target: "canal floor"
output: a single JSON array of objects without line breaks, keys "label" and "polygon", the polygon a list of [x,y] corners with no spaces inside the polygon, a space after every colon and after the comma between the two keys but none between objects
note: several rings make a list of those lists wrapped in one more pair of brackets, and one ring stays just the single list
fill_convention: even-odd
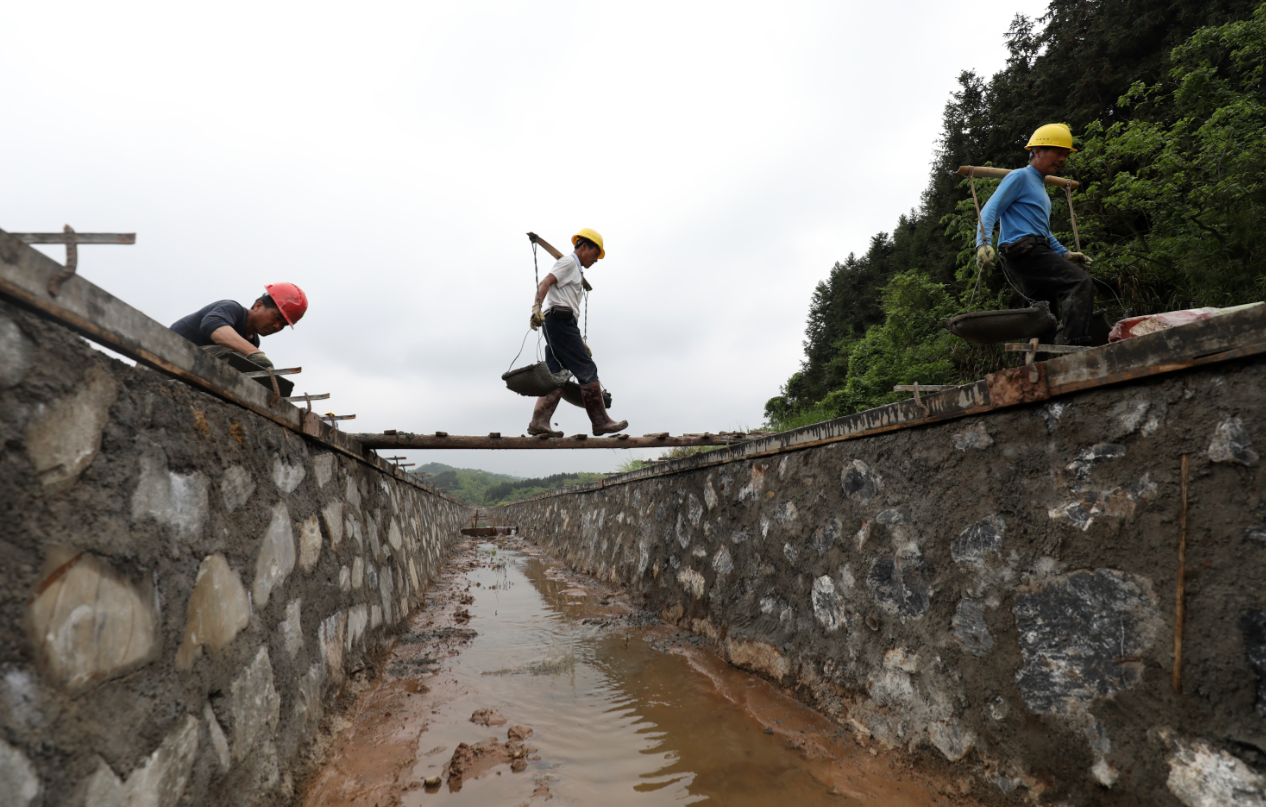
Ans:
[{"label": "canal floor", "polygon": [[737,806],[778,804],[884,807],[970,805],[954,785],[911,769],[897,753],[862,746],[851,735],[760,678],[729,666],[701,641],[633,608],[621,593],[573,573],[519,539],[510,538],[499,544],[473,542],[457,553],[442,581],[428,595],[428,604],[381,665],[381,674],[360,676],[353,706],[331,723],[323,765],[310,780],[302,803],[311,807],[417,805],[642,805],[711,803]]}]

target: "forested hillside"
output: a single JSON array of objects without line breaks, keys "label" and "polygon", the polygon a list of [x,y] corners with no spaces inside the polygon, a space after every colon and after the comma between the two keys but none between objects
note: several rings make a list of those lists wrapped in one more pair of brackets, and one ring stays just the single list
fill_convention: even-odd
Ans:
[{"label": "forested hillside", "polygon": [[[943,318],[964,312],[1025,305],[996,270],[978,278],[972,258],[976,218],[967,181],[952,173],[963,164],[1023,167],[1027,138],[1041,123],[1068,122],[1079,146],[1061,173],[1083,183],[1072,197],[1083,250],[1096,260],[1090,271],[1100,281],[1098,303],[1114,321],[1127,309],[1134,315],[1206,305],[1223,306],[1266,299],[1266,5],[1240,0],[1178,0],[1169,4],[1134,0],[1055,0],[1039,21],[1017,16],[1004,36],[1010,55],[1005,69],[988,79],[964,71],[944,111],[944,131],[933,152],[930,181],[920,201],[887,233],[876,233],[864,253],[852,253],[819,283],[811,299],[801,368],[765,406],[770,427],[786,429],[898,400],[893,384],[967,382],[1003,366],[1001,349],[969,344],[942,329]],[[1074,240],[1065,196],[1052,192],[1052,231],[1070,249]],[[981,205],[998,183],[976,180]]]}]

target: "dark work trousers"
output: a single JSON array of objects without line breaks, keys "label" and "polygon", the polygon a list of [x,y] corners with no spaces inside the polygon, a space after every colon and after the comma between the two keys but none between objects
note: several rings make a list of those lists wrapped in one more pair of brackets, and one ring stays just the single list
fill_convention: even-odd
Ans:
[{"label": "dark work trousers", "polygon": [[545,352],[547,366],[552,373],[558,372],[564,367],[572,373],[581,385],[598,382],[598,372],[595,364],[587,352],[574,315],[559,316],[552,309],[545,317],[544,330],[548,346]]},{"label": "dark work trousers", "polygon": [[1059,325],[1055,335],[1055,344],[1086,345],[1091,343],[1090,326],[1094,302],[1094,282],[1084,269],[1051,250],[1048,244],[1029,242],[1031,246],[1021,253],[1010,245],[1002,245],[1001,250],[1007,268],[1021,285],[1025,295],[1035,300],[1050,302],[1053,312],[1058,312]]}]

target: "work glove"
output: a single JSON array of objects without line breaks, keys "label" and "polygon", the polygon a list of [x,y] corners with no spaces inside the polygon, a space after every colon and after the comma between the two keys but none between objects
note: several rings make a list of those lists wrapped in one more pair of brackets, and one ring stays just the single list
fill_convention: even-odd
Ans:
[{"label": "work glove", "polygon": [[987,244],[979,246],[976,252],[976,261],[979,269],[984,269],[993,268],[996,261],[996,253],[993,247]]},{"label": "work glove", "polygon": [[254,363],[270,370],[274,369],[274,366],[272,362],[262,350],[253,352],[247,355],[247,358]]},{"label": "work glove", "polygon": [[584,340],[581,341],[584,345],[586,349],[586,351],[589,357],[593,357],[592,351]]},{"label": "work glove", "polygon": [[1068,260],[1084,267],[1088,267],[1094,262],[1091,258],[1083,253],[1069,251],[1063,256]]},{"label": "work glove", "polygon": [[533,305],[530,321],[530,326],[532,330],[537,330],[544,325],[545,320],[541,310],[541,305],[538,303]]}]

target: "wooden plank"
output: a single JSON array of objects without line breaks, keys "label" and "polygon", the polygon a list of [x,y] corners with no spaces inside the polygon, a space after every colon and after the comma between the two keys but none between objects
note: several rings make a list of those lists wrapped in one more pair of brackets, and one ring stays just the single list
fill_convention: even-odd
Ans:
[{"label": "wooden plank", "polygon": [[567,437],[525,436],[476,436],[415,434],[396,430],[393,434],[356,433],[348,435],[363,447],[375,449],[503,449],[658,448],[673,446],[721,446],[735,444],[750,439],[746,435],[734,434],[683,435],[677,437],[653,435],[649,437],[635,438],[625,434],[606,437],[593,437],[587,434],[578,434]]}]

